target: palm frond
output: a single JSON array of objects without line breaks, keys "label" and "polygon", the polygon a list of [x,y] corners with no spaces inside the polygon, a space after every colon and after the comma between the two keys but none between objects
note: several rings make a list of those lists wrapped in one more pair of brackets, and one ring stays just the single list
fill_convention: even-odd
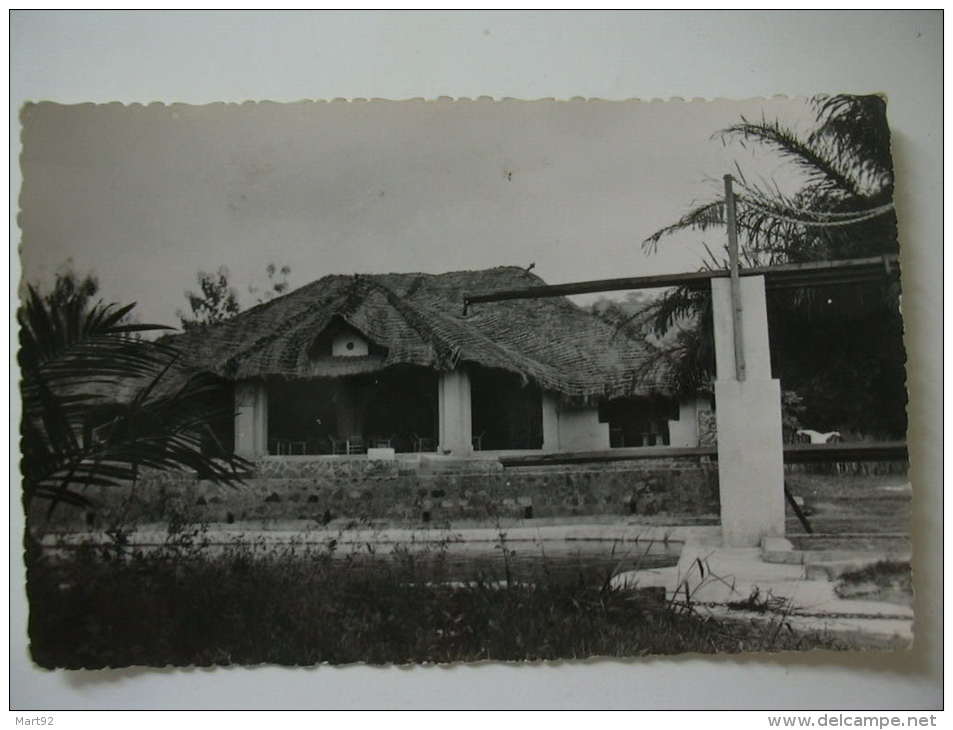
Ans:
[{"label": "palm frond", "polygon": [[802,139],[794,132],[776,120],[770,121],[763,119],[759,122],[751,122],[742,116],[742,121],[723,130],[720,135],[724,143],[735,138],[743,148],[752,142],[769,146],[803,173],[811,184],[830,191],[841,191],[846,195],[856,196],[861,194],[857,181],[851,174],[851,161],[838,151],[835,146],[810,142]]},{"label": "palm frond", "polygon": [[841,95],[819,96],[812,99],[816,109],[817,128],[810,134],[809,143],[818,145],[829,144],[841,150],[851,158],[852,164],[878,188],[892,198],[893,182],[893,164],[890,149],[890,131],[887,123],[885,99],[878,95]]},{"label": "palm frond", "polygon": [[713,227],[725,225],[725,210],[724,201],[716,200],[693,208],[676,222],[657,231],[651,235],[642,242],[643,249],[651,253],[656,253],[661,239],[681,231],[688,230],[706,231]]},{"label": "palm frond", "polygon": [[136,333],[170,328],[154,325],[130,324],[125,321],[133,307],[99,303],[89,308],[78,296],[45,301],[32,286],[28,288],[24,304],[18,313],[24,414],[21,429],[22,468],[25,497],[50,500],[50,510],[60,503],[83,505],[90,503],[84,492],[89,486],[116,487],[136,482],[142,468],[191,470],[230,486],[239,482],[248,474],[249,462],[230,454],[206,454],[204,441],[209,422],[234,416],[229,411],[208,406],[215,389],[208,378],[186,378],[174,389],[163,384],[177,364],[179,352],[168,344],[135,339]]}]

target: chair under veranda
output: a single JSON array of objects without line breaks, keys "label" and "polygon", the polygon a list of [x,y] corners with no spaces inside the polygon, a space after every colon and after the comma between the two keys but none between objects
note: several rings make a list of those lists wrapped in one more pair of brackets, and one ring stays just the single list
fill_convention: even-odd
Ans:
[{"label": "chair under veranda", "polygon": [[610,427],[610,447],[614,448],[625,447],[624,431],[621,427]]},{"label": "chair under veranda", "polygon": [[355,434],[347,437],[346,444],[346,452],[348,455],[365,453],[367,448],[363,436]]},{"label": "chair under veranda", "polygon": [[485,429],[479,434],[472,437],[472,446],[475,451],[479,451],[483,450],[483,439],[486,433]]},{"label": "chair under veranda", "polygon": [[303,455],[307,453],[307,441],[305,440],[277,437],[271,440],[271,453],[278,455]]},{"label": "chair under veranda", "polygon": [[434,439],[430,437],[421,436],[416,433],[412,433],[414,448],[414,452],[426,452],[435,451],[435,446]]}]

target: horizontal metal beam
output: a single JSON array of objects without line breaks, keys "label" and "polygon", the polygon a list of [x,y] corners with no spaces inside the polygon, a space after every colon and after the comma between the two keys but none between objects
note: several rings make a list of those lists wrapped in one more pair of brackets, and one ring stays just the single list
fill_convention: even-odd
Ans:
[{"label": "horizontal metal beam", "polygon": [[[878,257],[740,269],[740,276],[765,275],[766,288],[773,289],[848,284],[879,280],[899,274],[899,261],[896,255],[886,255]],[[542,298],[613,291],[632,290],[682,286],[701,287],[714,278],[728,278],[728,269],[713,270],[597,280],[505,290],[482,294],[473,293],[464,295],[464,308],[476,303],[518,299]]]},{"label": "horizontal metal beam", "polygon": [[831,462],[894,461],[908,461],[908,449],[905,441],[892,441],[889,442],[808,444],[784,445],[784,464],[802,463]]},{"label": "horizontal metal beam", "polygon": [[[539,466],[567,464],[596,463],[652,459],[718,457],[716,446],[700,447],[649,447],[615,448],[610,450],[540,454],[533,454],[522,456],[500,456],[499,461],[505,467]],[[901,441],[889,442],[814,444],[784,444],[784,464],[833,462],[908,461],[908,451],[906,443]]]},{"label": "horizontal metal beam", "polygon": [[534,454],[522,456],[500,456],[499,460],[503,467],[569,464],[653,459],[660,458],[684,458],[717,457],[717,449],[713,447],[648,447],[614,448],[610,450],[540,454]]}]

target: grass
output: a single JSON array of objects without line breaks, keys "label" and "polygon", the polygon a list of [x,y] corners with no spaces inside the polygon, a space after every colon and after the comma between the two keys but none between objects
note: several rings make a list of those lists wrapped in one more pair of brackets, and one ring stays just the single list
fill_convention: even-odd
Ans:
[{"label": "grass", "polygon": [[337,556],[332,549],[307,549],[293,545],[269,552],[241,542],[214,554],[204,545],[201,530],[185,530],[152,552],[130,550],[119,534],[111,546],[86,546],[64,558],[40,553],[36,545],[28,551],[31,650],[35,661],[43,667],[92,668],[127,666],[254,664],[312,665],[321,662],[387,664],[492,660],[540,660],[657,654],[849,647],[824,634],[801,634],[778,627],[707,618],[640,593],[610,588],[607,574],[581,569],[573,576],[547,569],[545,562],[531,582],[511,579],[505,543],[495,564],[476,568],[471,580],[451,585],[444,582],[443,551],[423,555],[399,548],[385,555]]},{"label": "grass", "polygon": [[[786,482],[792,493],[804,499],[809,513],[809,520],[815,532],[834,534],[846,532],[857,533],[910,533],[911,496],[908,492],[894,490],[898,486],[908,481],[907,476],[902,474],[843,475],[795,472],[786,474]],[[798,534],[804,531],[789,507],[787,513],[787,534]]]},{"label": "grass", "polygon": [[859,598],[869,600],[878,600],[912,606],[913,598],[912,574],[910,563],[906,561],[883,560],[856,570],[842,573],[835,587],[836,594],[843,598]]}]

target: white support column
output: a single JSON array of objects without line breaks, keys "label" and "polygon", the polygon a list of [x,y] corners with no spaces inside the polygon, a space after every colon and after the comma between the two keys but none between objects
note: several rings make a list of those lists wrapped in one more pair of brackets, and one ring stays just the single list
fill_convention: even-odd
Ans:
[{"label": "white support column", "polygon": [[559,429],[558,398],[555,394],[548,392],[543,392],[541,401],[542,403],[542,431],[543,435],[542,450],[545,452],[558,452],[560,447]]},{"label": "white support column", "polygon": [[755,546],[766,536],[782,536],[784,531],[783,457],[780,392],[779,381],[771,378],[770,360],[764,276],[749,276],[740,279],[740,293],[742,308],[742,339],[746,364],[746,378],[742,381],[736,380],[730,279],[711,279],[716,358],[715,402],[717,431],[719,482],[723,538],[726,546]]},{"label": "white support column", "polygon": [[594,451],[609,450],[610,444],[609,423],[600,423],[596,406],[590,407],[564,407],[559,410],[559,446],[562,451]]},{"label": "white support column", "polygon": [[439,425],[439,452],[450,451],[455,457],[471,454],[473,450],[472,441],[471,391],[469,377],[464,370],[459,369],[440,374],[438,385]]},{"label": "white support column", "polygon": [[263,383],[256,381],[243,381],[235,383],[235,449],[235,454],[249,458],[268,454],[267,443],[268,407],[267,389]]}]

